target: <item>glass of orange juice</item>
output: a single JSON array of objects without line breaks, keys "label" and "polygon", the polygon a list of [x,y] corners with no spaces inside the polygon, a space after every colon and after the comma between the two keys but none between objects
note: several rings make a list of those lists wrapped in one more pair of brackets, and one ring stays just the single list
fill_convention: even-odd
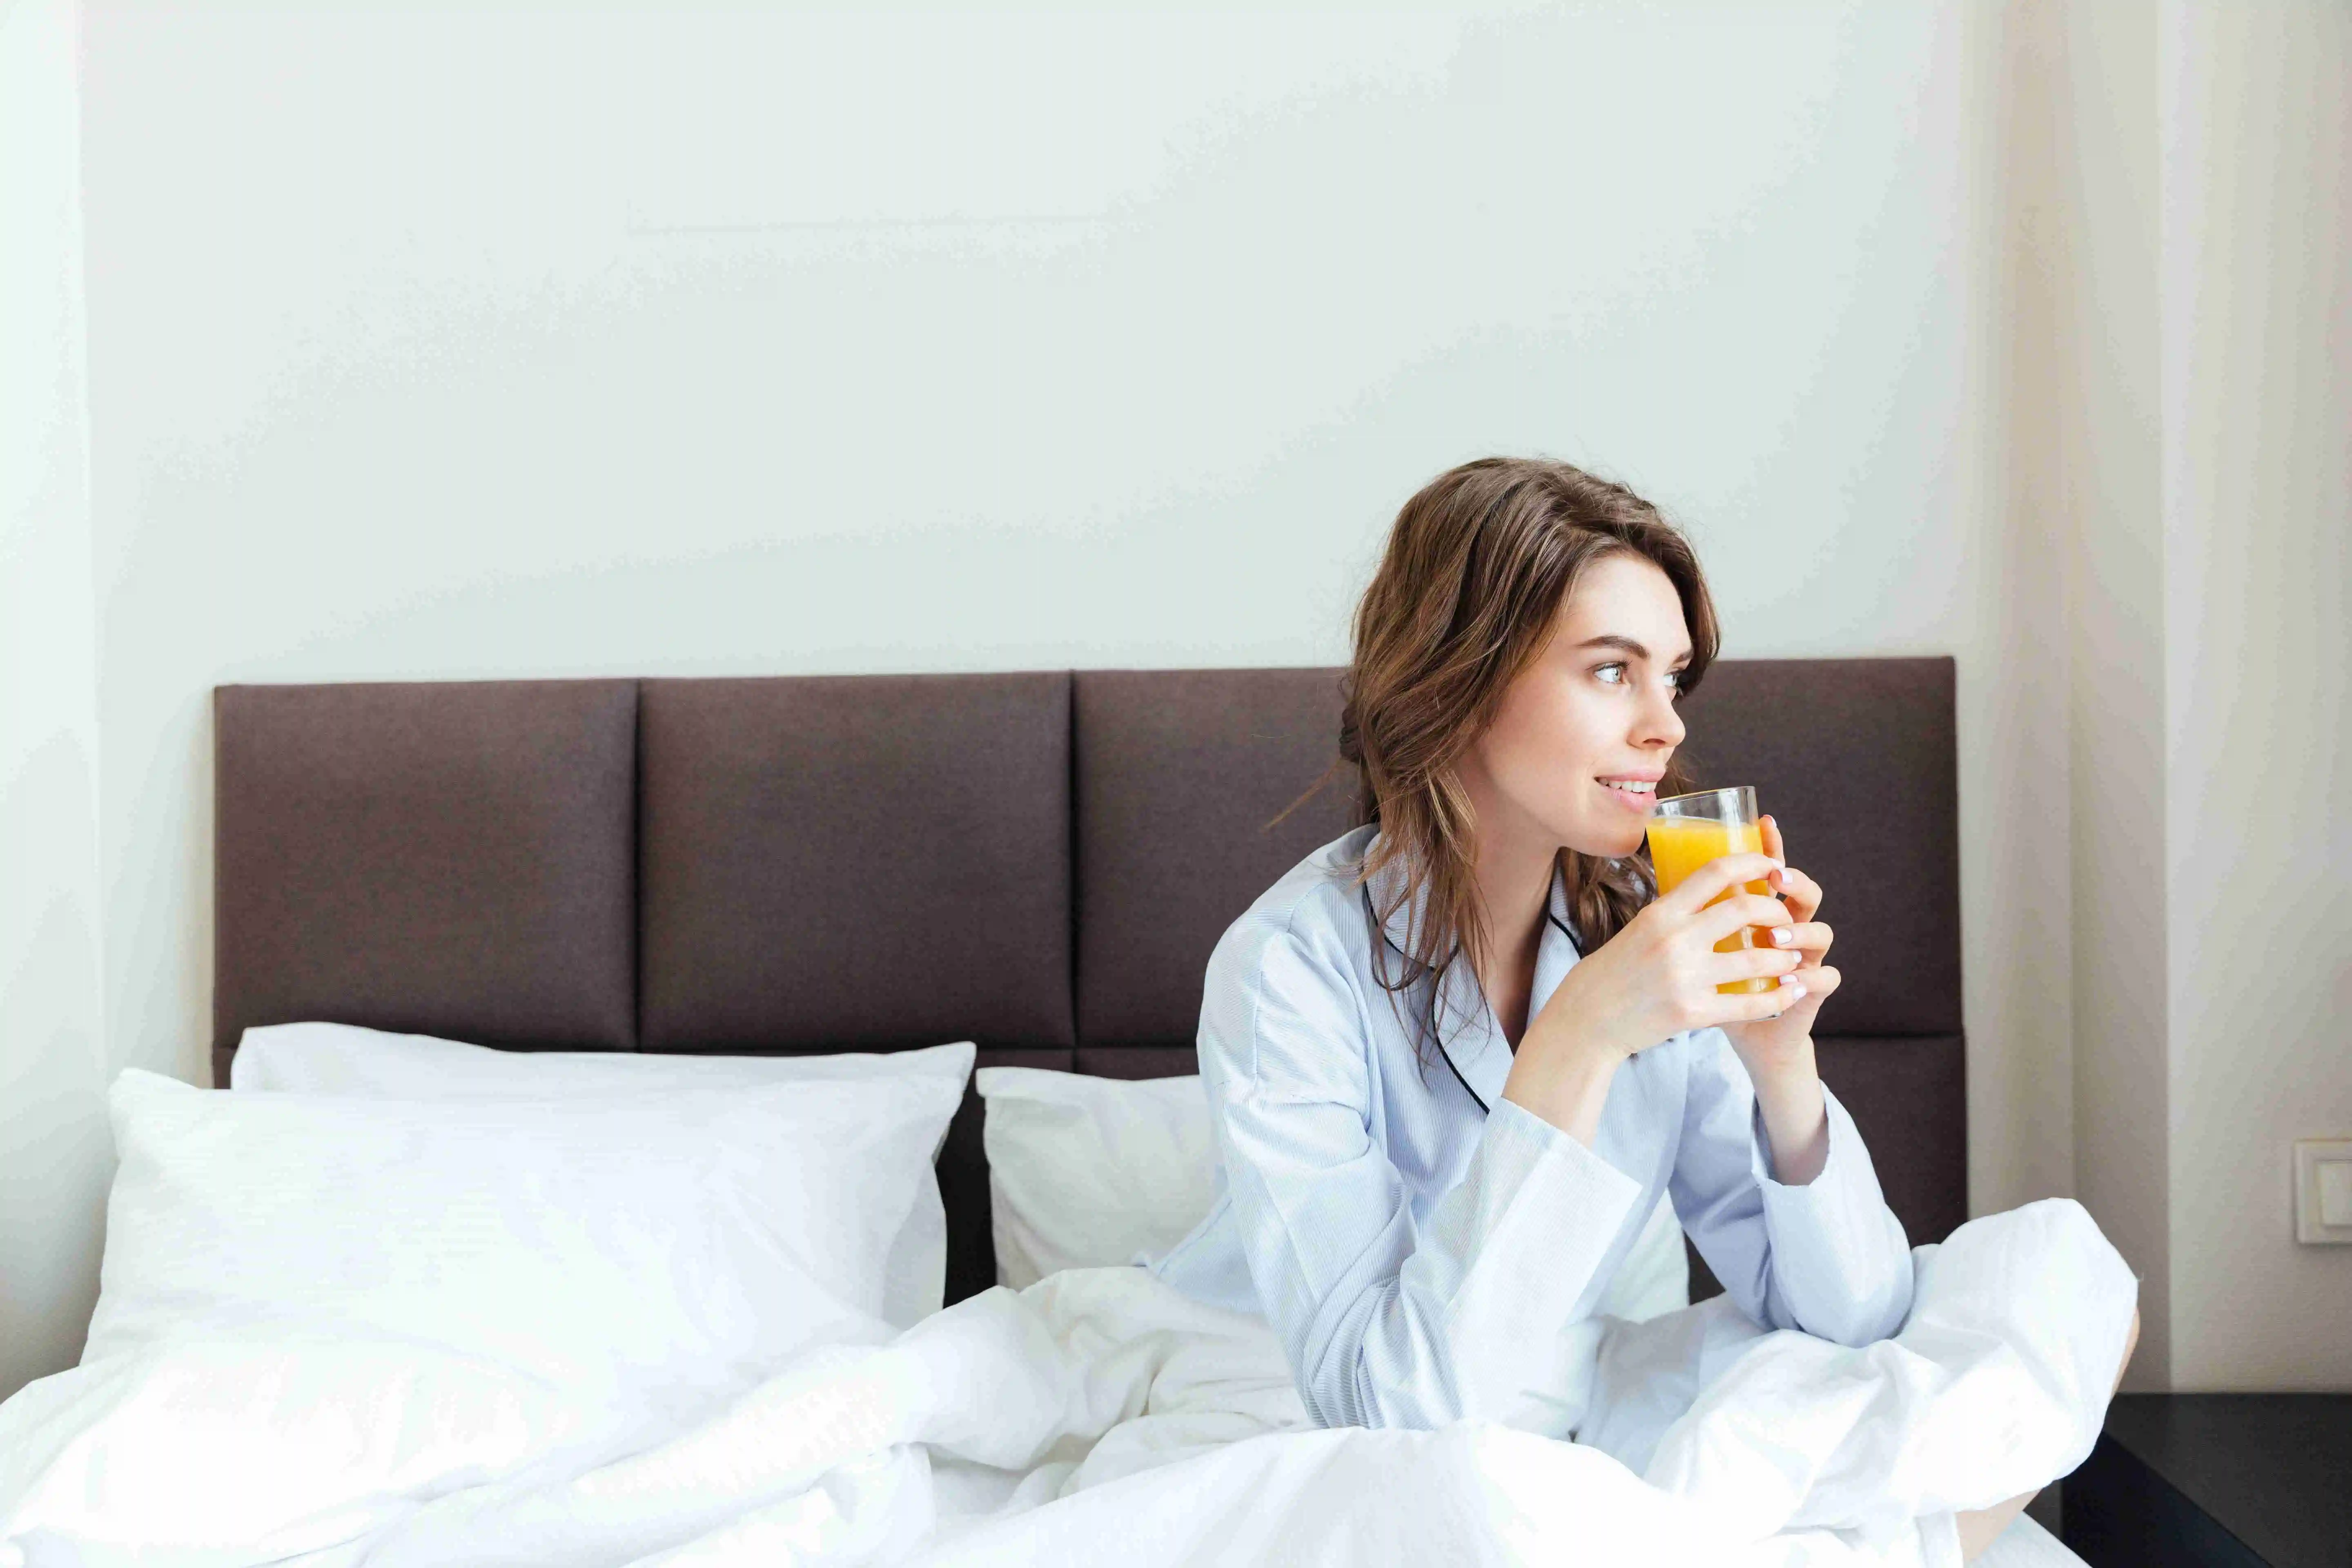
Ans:
[{"label": "glass of orange juice", "polygon": [[[1686,794],[1656,800],[1646,826],[1659,895],[1669,893],[1706,862],[1737,852],[1762,853],[1765,846],[1753,787],[1737,786]],[[1775,988],[1775,979],[1760,977],[1719,984],[1717,992],[1730,994],[1764,992]],[[1717,951],[1727,952],[1756,944],[1753,926],[1715,943]],[[1745,883],[1747,892],[1770,897],[1770,887],[1763,880]],[[1709,902],[1718,902],[1730,896],[1728,890]]]}]

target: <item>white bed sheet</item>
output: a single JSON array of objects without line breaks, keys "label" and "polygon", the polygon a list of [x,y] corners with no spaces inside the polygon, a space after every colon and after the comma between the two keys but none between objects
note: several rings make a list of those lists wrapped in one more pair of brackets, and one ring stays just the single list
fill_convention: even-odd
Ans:
[{"label": "white bed sheet", "polygon": [[[834,1345],[804,1354],[732,1403],[619,1432],[583,1429],[520,1380],[506,1458],[435,1472],[428,1440],[395,1486],[345,1496],[323,1465],[293,1478],[253,1462],[257,1428],[292,1416],[301,1388],[349,1389],[347,1346],[150,1346],[140,1367],[89,1365],[42,1381],[0,1407],[0,1566],[235,1568],[291,1559],[317,1568],[656,1568],[918,1563],[931,1568],[1116,1560],[1125,1568],[1398,1561],[1813,1568],[1956,1563],[1948,1510],[1984,1506],[2071,1470],[2095,1439],[2137,1290],[2129,1272],[2077,1205],[2053,1201],[1977,1221],[1920,1254],[1918,1301],[1897,1339],[1851,1351],[1793,1333],[1767,1334],[1663,1434],[1644,1476],[1599,1450],[1469,1421],[1428,1433],[1310,1427],[1275,1338],[1261,1321],[1198,1306],[1137,1268],[1082,1269],[972,1298],[880,1345]],[[2068,1560],[2040,1531],[2021,1528],[1997,1546],[1996,1568]],[[93,1517],[83,1505],[97,1475],[147,1501],[128,1515]],[[160,1387],[182,1426],[178,1442],[147,1440]],[[282,1401],[257,1400],[244,1354],[276,1367]]]}]

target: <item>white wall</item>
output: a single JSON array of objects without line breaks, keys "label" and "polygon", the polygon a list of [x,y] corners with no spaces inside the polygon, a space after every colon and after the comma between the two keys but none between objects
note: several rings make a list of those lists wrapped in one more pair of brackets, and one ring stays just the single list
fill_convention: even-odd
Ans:
[{"label": "white wall", "polygon": [[2298,1246],[2293,1239],[2289,1148],[2295,1138],[2352,1135],[2352,838],[2345,826],[2352,665],[2352,11],[2282,0],[2251,7],[2074,1],[2011,5],[2013,121],[2028,157],[2012,203],[2017,235],[2020,458],[2062,502],[2066,580],[2076,1191],[2143,1274],[2144,1334],[2128,1386],[2192,1390],[2352,1388],[2352,1250]]},{"label": "white wall", "polygon": [[[2034,679],[2057,624],[2054,588],[2018,595],[2037,544],[2008,503],[1990,102],[1998,44],[1969,6],[1851,4],[1746,11],[1646,5],[1291,12],[709,12],[87,6],[82,121],[89,275],[105,1058],[204,1077],[209,959],[206,690],[221,680],[1328,661],[1343,657],[1346,613],[1397,503],[1439,468],[1486,451],[1544,451],[1615,471],[1685,520],[1716,573],[1735,654],[1953,652],[1959,656],[1974,1201],[1993,1207],[2069,1187],[2065,837],[2044,779],[2064,736],[2063,694]],[[11,1274],[86,1280],[96,1237],[25,1247],[9,1213]],[[66,1185],[86,1215],[101,1177],[79,1168]],[[96,1126],[91,1104],[37,1124]]]},{"label": "white wall", "polygon": [[2166,728],[2171,773],[2167,806],[2174,1381],[2184,1389],[2352,1388],[2352,1248],[2298,1246],[2289,1226],[2289,1146],[2295,1138],[2352,1137],[2352,7],[2331,5],[2189,6],[2168,5],[2160,37],[2164,111]]},{"label": "white wall", "polygon": [[2065,644],[2051,675],[2064,672],[2069,871],[2074,1192],[2142,1276],[2142,1333],[2126,1387],[2158,1390],[2169,1385],[2171,1238],[2168,1152],[2168,1015],[2162,970],[2167,889],[2162,845],[2166,793],[2160,419],[2158,407],[2158,289],[2157,14],[2135,1],[2051,5],[2027,0],[2006,7],[2009,247],[2015,510],[2038,522],[2053,571],[2063,584]]},{"label": "white wall", "polygon": [[[102,736],[91,887],[105,1024],[97,1074],[135,1063],[203,1080],[209,1026],[208,689],[224,680],[1320,662],[1344,656],[1346,614],[1397,503],[1439,468],[1486,451],[1542,451],[1616,472],[1687,523],[1717,578],[1733,655],[1933,652],[1958,655],[1973,1195],[1980,1210],[2074,1188],[2076,889],[2068,828],[2072,655],[2086,637],[2066,603],[2074,445],[2034,445],[2061,396],[2013,319],[2038,263],[2012,210],[2037,151],[2007,122],[2018,46],[2007,14],[1956,0],[1731,8],[1710,5],[1267,11],[859,12],[144,6],[88,4],[80,120],[88,300],[91,745]],[[61,1166],[62,1222],[0,1200],[0,1271],[10,1292],[86,1289],[103,1163]],[[105,1142],[89,1091],[54,1111],[0,1106],[8,1138]],[[29,1062],[52,1048],[7,1017],[1,1048]],[[10,823],[56,819],[29,798]]]},{"label": "white wall", "polygon": [[0,1394],[76,1357],[96,1289],[96,1247],[112,1150],[104,1121],[97,811],[100,740],[95,688],[79,190],[77,169],[76,9],[62,0],[22,0],[0,12]]},{"label": "white wall", "polygon": [[2055,611],[2012,592],[2032,542],[2000,503],[1983,174],[1982,49],[1962,6],[1855,5],[1747,13],[1629,5],[1576,12],[826,16],[730,11],[699,16],[93,10],[85,90],[102,668],[110,1032],[122,1058],[202,1073],[206,977],[205,690],[229,679],[1319,661],[1343,656],[1345,614],[1395,505],[1438,468],[1487,450],[1541,450],[1612,468],[1687,521],[1717,575],[1736,653],[1956,651],[1961,660],[1969,992],[1978,1203],[1996,1206],[2068,1185],[2063,817],[2039,805],[2063,698],[2031,679]]}]

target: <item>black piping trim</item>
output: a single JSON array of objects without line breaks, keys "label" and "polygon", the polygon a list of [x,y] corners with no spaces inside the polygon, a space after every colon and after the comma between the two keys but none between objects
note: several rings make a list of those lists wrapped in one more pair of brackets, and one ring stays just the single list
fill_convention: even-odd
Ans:
[{"label": "black piping trim", "polygon": [[1360,884],[1360,896],[1363,904],[1368,923],[1372,929],[1379,931],[1383,942],[1393,952],[1411,962],[1411,957],[1388,936],[1384,923],[1379,920],[1372,905],[1368,884]]},{"label": "black piping trim", "polygon": [[1462,1088],[1478,1106],[1483,1114],[1491,1114],[1490,1107],[1468,1084],[1453,1061],[1443,1042],[1439,1040],[1437,1044],[1440,1054]]},{"label": "black piping trim", "polygon": [[1568,938],[1573,950],[1582,956],[1580,943],[1572,931],[1547,905],[1546,919],[1560,931],[1562,935]]}]

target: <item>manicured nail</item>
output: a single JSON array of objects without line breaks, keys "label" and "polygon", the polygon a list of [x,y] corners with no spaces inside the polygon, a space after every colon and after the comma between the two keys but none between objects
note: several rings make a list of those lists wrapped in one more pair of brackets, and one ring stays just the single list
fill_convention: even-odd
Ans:
[{"label": "manicured nail", "polygon": [[1794,941],[1793,931],[1789,928],[1773,928],[1771,939],[1774,944],[1784,947],[1792,944]]},{"label": "manicured nail", "polygon": [[1779,989],[1787,993],[1792,1000],[1802,997],[1806,993],[1806,986],[1783,975]]}]

